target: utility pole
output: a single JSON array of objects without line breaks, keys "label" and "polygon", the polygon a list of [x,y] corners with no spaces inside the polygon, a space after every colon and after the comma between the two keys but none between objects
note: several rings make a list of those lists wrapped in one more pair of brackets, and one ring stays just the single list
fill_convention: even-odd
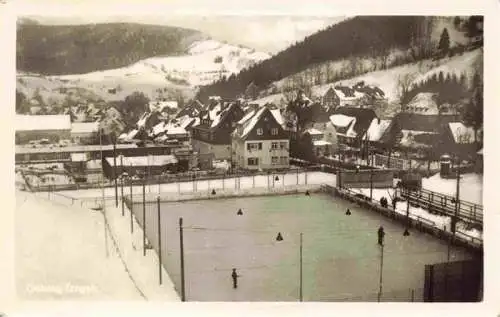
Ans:
[{"label": "utility pole", "polygon": [[370,202],[372,202],[373,194],[373,169],[370,169]]},{"label": "utility pole", "polygon": [[300,267],[299,286],[299,294],[300,302],[304,301],[303,300],[303,233],[300,233]]},{"label": "utility pole", "polygon": [[[410,197],[408,192],[407,194],[407,201],[406,216],[407,220],[406,224],[406,228],[403,234],[404,236],[408,236],[410,235],[409,231],[410,223],[409,213],[410,203]],[[395,195],[394,199],[396,199],[397,195]]]},{"label": "utility pole", "polygon": [[133,213],[133,194],[132,179],[129,183],[130,187],[130,219],[130,223],[131,233],[133,233],[133,219],[132,215]]},{"label": "utility pole", "polygon": [[456,187],[455,208],[455,212],[453,216],[451,218],[451,234],[448,245],[447,260],[448,263],[450,261],[451,245],[454,240],[456,232],[456,225],[459,213],[460,201],[460,167],[461,161],[460,163],[460,159],[457,155],[457,160],[458,160],[457,164],[456,181]]},{"label": "utility pole", "polygon": [[104,221],[104,229],[105,247],[106,257],[109,257],[108,243],[107,222],[105,203],[105,199],[104,178],[104,160],[102,146],[102,139],[103,129],[100,129],[100,146],[101,168],[101,179],[102,201],[102,210]]},{"label": "utility pole", "polygon": [[[120,159],[121,171],[121,191],[122,209],[122,216],[124,216],[124,182],[125,180],[123,170],[123,155],[120,155]],[[131,207],[132,209],[132,206]]]},{"label": "utility pole", "polygon": [[160,198],[158,195],[157,202],[158,210],[157,214],[158,230],[158,247],[159,267],[159,284],[162,285],[162,255],[161,236],[161,215],[160,202]]},{"label": "utility pole", "polygon": [[116,168],[117,170],[116,157],[116,143],[114,139],[113,142],[113,159],[114,163],[113,174],[115,186],[115,207],[118,208],[118,190],[117,177],[117,173]]},{"label": "utility pole", "polygon": [[180,242],[180,255],[181,275],[181,301],[185,302],[185,283],[184,262],[184,253],[183,232],[183,217],[179,218],[179,222]]},{"label": "utility pole", "polygon": [[381,250],[380,267],[379,287],[378,300],[378,302],[380,302],[382,294],[382,290],[383,272],[383,266],[384,248],[384,241],[382,241]]}]

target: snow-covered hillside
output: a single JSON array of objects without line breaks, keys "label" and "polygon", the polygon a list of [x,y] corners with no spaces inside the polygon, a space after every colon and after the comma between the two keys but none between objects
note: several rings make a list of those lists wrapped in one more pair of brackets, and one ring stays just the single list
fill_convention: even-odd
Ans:
[{"label": "snow-covered hillside", "polygon": [[185,97],[191,97],[196,86],[207,84],[216,80],[223,76],[229,76],[255,63],[271,57],[266,53],[257,52],[251,49],[224,43],[213,40],[205,40],[192,43],[187,55],[177,56],[159,56],[142,60],[126,67],[84,74],[57,76],[42,76],[35,74],[18,73],[18,89],[28,96],[32,96],[37,87],[44,99],[50,97],[58,99],[62,97],[61,88],[65,89],[77,87],[89,94],[94,94],[106,100],[120,100],[134,91],[142,91],[151,98],[157,97],[159,89],[164,93],[175,91],[183,93]]},{"label": "snow-covered hillside", "polygon": [[[444,75],[450,73],[459,75],[465,73],[469,79],[471,79],[478,63],[483,61],[483,49],[476,49],[450,58],[448,57],[437,60],[426,60],[384,70],[369,72],[362,75],[331,83],[320,85],[312,86],[311,93],[314,99],[323,95],[329,88],[339,84],[352,86],[361,81],[364,81],[366,85],[376,86],[383,90],[389,102],[395,102],[398,98],[398,81],[405,76],[411,76],[411,83],[417,83],[429,77],[442,71]],[[259,103],[274,102],[278,104],[284,96],[283,93],[267,96],[255,101],[255,103]],[[282,86],[282,81],[275,83],[279,90]]]}]

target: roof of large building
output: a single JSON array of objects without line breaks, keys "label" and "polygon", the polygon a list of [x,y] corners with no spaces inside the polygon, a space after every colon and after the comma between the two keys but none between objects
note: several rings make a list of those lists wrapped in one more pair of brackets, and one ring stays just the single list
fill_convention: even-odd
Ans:
[{"label": "roof of large building", "polygon": [[16,119],[15,127],[16,131],[33,131],[56,130],[71,130],[71,121],[69,115],[16,115]]},{"label": "roof of large building", "polygon": [[72,123],[71,126],[71,133],[89,133],[98,132],[99,128],[99,122],[95,121],[97,122],[80,122]]},{"label": "roof of large building", "polygon": [[[149,156],[137,156],[131,157],[123,156],[123,166],[161,166],[171,164],[175,164],[178,162],[177,158],[173,155],[153,155]],[[106,157],[107,162],[112,166],[114,165],[113,157]],[[120,162],[121,165],[121,159]]]}]

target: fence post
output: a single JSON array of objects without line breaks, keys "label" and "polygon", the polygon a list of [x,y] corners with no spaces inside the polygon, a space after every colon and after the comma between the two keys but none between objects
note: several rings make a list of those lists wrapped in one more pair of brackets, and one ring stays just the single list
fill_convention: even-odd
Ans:
[{"label": "fence post", "polygon": [[143,195],[143,214],[142,212],[143,218],[143,256],[147,255],[146,254],[146,213],[145,194],[145,182],[144,180],[142,185]]},{"label": "fence post", "polygon": [[162,285],[162,256],[161,237],[161,217],[160,202],[160,198],[159,195],[157,199],[158,203],[158,211],[157,215],[158,219],[157,218],[158,226],[158,248],[159,266],[159,284]]},{"label": "fence post", "polygon": [[130,223],[131,233],[133,233],[133,206],[133,193],[132,180],[130,183],[130,207]]}]

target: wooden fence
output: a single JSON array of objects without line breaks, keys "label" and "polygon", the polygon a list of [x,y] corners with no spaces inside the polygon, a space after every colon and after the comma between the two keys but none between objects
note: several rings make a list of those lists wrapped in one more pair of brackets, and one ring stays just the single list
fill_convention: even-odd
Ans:
[{"label": "wooden fence", "polygon": [[[457,202],[455,197],[423,189],[416,191],[411,191],[402,189],[398,189],[395,194],[403,199],[409,199],[410,203],[421,207],[432,212],[449,216],[457,216],[457,218],[465,222],[483,226],[483,209],[482,205],[477,204],[461,200]],[[458,214],[457,211],[457,206],[458,208]]]}]

